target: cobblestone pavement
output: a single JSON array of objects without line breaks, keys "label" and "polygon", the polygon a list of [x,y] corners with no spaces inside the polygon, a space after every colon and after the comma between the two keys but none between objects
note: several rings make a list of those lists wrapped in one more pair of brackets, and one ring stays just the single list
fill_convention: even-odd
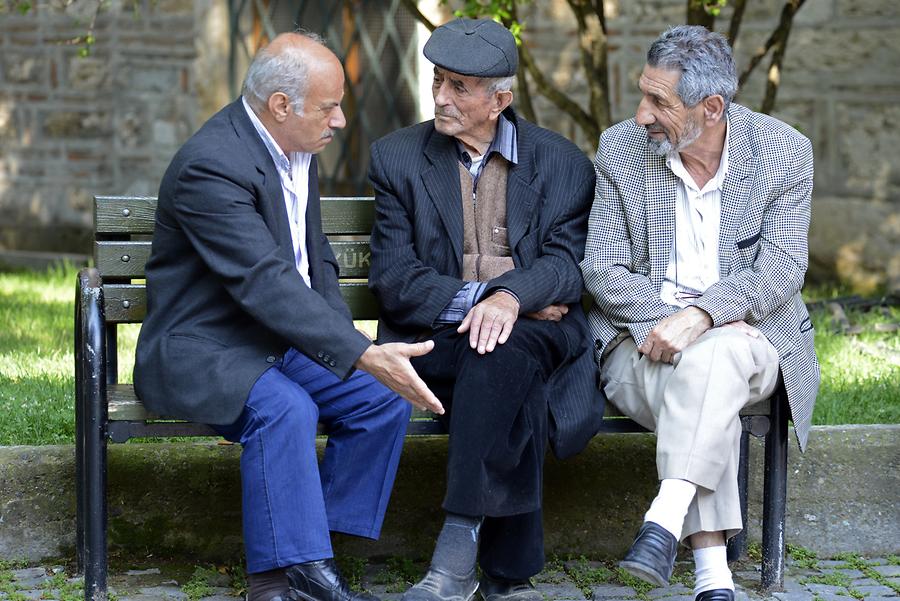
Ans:
[{"label": "cobblestone pavement", "polygon": [[[765,594],[758,592],[759,576],[757,565],[749,560],[732,565],[737,583],[736,601],[771,599],[781,601],[900,601],[900,557],[864,558],[852,553],[828,560],[819,560],[809,552],[800,548],[788,562],[784,591]],[[108,577],[111,601],[238,601],[242,599],[244,580],[242,569],[233,567],[199,566],[150,558],[136,563],[113,567]],[[690,562],[679,561],[670,586],[659,589],[633,579],[616,568],[612,562],[582,560],[553,560],[533,581],[547,600],[586,600],[692,601],[692,575]],[[82,597],[82,579],[70,575],[71,568],[60,565],[39,565],[0,563],[0,601],[80,601]],[[425,565],[397,559],[378,562],[355,559],[341,561],[344,574],[385,601],[399,600],[404,590],[423,573]]]}]

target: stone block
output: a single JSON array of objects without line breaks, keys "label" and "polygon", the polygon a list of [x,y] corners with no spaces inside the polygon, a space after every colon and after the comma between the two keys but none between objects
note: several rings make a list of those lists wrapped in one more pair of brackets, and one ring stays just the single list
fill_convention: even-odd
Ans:
[{"label": "stone block", "polygon": [[601,585],[596,585],[591,587],[592,595],[591,599],[615,599],[630,598],[636,596],[636,592],[632,587],[607,584],[603,584]]},{"label": "stone block", "polygon": [[849,17],[875,17],[893,20],[896,24],[900,25],[900,19],[898,16],[897,4],[896,0],[837,0],[837,10],[839,15]]},{"label": "stone block", "polygon": [[109,116],[106,112],[83,111],[51,111],[43,110],[40,119],[45,135],[55,138],[97,138],[109,136],[111,132],[111,125]]},{"label": "stone block", "polygon": [[867,103],[862,111],[859,105],[848,102],[836,103],[836,115],[837,121],[832,142],[839,150],[838,158],[846,174],[847,189],[863,191],[877,200],[900,200],[900,158],[895,151],[896,143],[896,132],[900,130],[900,106],[894,103],[875,104]]},{"label": "stone block", "polygon": [[8,52],[4,51],[2,61],[4,78],[7,83],[20,84],[47,84],[48,58],[41,53],[28,53]]},{"label": "stone block", "polygon": [[880,574],[885,577],[892,578],[896,577],[900,577],[900,565],[882,565],[880,566],[874,566],[873,569]]},{"label": "stone block", "polygon": [[890,587],[882,585],[865,585],[861,586],[854,586],[852,590],[861,593],[867,597],[888,597],[895,596],[896,592]]},{"label": "stone block", "polygon": [[181,69],[175,65],[157,64],[123,64],[117,71],[116,78],[116,85],[122,85],[131,93],[137,93],[158,92],[168,94],[173,94],[179,90]]},{"label": "stone block", "polygon": [[76,56],[69,59],[67,83],[72,89],[97,92],[102,89],[108,80],[110,73],[109,58],[94,55],[89,57],[80,57]]},{"label": "stone block", "polygon": [[787,81],[796,76],[827,77],[827,82],[832,85],[845,79],[856,81],[864,77],[875,83],[883,85],[888,65],[895,64],[900,54],[900,39],[895,30],[888,28],[854,28],[840,29],[812,27],[792,30],[783,72],[783,81]]}]

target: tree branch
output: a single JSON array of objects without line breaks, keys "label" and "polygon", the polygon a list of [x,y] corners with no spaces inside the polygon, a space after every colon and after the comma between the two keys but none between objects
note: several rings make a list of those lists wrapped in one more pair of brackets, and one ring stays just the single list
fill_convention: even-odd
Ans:
[{"label": "tree branch", "polygon": [[430,21],[419,9],[416,0],[401,0],[402,3],[412,15],[416,19],[432,32],[438,27]]},{"label": "tree branch", "polygon": [[600,131],[598,125],[591,116],[567,96],[562,93],[546,79],[537,66],[527,46],[523,44],[519,49],[520,59],[534,82],[539,92],[561,110],[572,117],[576,122],[587,134],[593,138],[599,137]]},{"label": "tree branch", "polygon": [[593,131],[584,131],[589,135],[598,134],[609,125],[610,113],[608,91],[607,39],[602,30],[602,26],[594,10],[588,11],[588,7],[584,0],[567,0],[578,24],[579,34],[579,43],[582,63],[589,92],[589,105],[592,119],[596,127]]},{"label": "tree branch", "polygon": [[[767,40],[765,45],[754,53],[747,67],[741,74],[739,78],[739,89],[743,87],[747,80],[758,65],[779,40],[779,31],[782,25],[780,22],[779,25]],[[782,12],[781,19],[783,21],[785,17],[785,11],[788,10],[788,5],[797,4],[790,17],[792,21],[793,14],[800,9],[806,0],[788,0]],[[787,28],[790,29],[790,24]]]},{"label": "tree branch", "polygon": [[730,22],[728,38],[729,43],[733,48],[737,39],[745,10],[746,6],[746,0],[733,0],[733,4],[734,8]]},{"label": "tree branch", "polygon": [[780,22],[774,34],[777,38],[774,47],[772,59],[768,72],[766,89],[760,112],[768,114],[773,110],[780,82],[781,69],[786,52],[788,41],[792,26],[793,17],[806,0],[788,0],[782,10]]}]

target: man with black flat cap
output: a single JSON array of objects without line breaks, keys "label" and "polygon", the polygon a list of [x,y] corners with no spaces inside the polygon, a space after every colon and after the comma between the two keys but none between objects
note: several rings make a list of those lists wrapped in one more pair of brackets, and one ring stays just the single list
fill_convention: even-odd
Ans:
[{"label": "man with black flat cap", "polygon": [[[414,367],[447,407],[449,438],[445,519],[427,575],[402,596],[405,601],[470,600],[479,588],[486,601],[542,599],[529,580],[544,564],[541,503],[543,462],[548,439],[557,457],[578,453],[596,431],[603,409],[596,385],[586,320],[579,304],[583,286],[578,264],[583,255],[587,218],[596,179],[587,157],[567,139],[520,119],[510,107],[518,57],[514,35],[493,20],[458,19],[436,29],[423,50],[434,66],[435,119],[393,133],[372,144],[369,176],[376,194],[376,220],[371,239],[372,259],[369,284],[381,303],[380,341],[434,341],[434,351],[412,360]],[[476,580],[476,557],[480,562],[484,578]]]}]

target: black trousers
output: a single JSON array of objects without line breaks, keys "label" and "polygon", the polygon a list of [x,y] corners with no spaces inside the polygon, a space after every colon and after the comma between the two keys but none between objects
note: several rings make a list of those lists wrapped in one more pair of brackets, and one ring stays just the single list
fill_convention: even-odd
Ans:
[{"label": "black trousers", "polygon": [[480,563],[483,570],[495,578],[524,579],[538,573],[544,565],[542,516],[541,509],[544,456],[547,448],[549,412],[545,392],[546,380],[566,358],[569,348],[566,337],[558,323],[519,318],[507,343],[482,356],[469,347],[468,334],[456,334],[456,325],[434,333],[435,348],[430,354],[412,359],[414,367],[445,405],[449,434],[447,486],[443,507],[447,512],[471,516],[485,516],[480,545]]}]

